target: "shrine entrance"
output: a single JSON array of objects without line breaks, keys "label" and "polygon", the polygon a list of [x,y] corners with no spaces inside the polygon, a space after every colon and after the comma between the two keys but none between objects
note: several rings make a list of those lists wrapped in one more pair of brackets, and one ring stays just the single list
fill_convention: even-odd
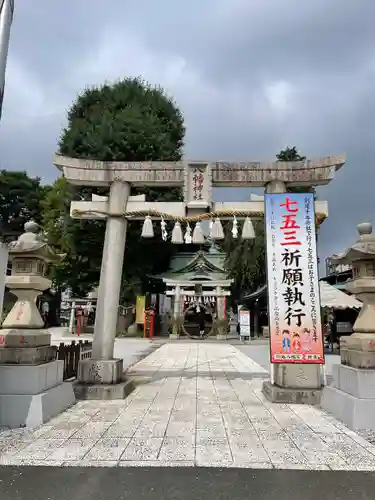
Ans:
[{"label": "shrine entrance", "polygon": [[[162,239],[177,245],[204,245],[205,240],[202,228],[203,221],[209,221],[211,237],[213,241],[226,239],[221,220],[232,220],[231,238],[254,239],[256,235],[251,219],[263,219],[265,211],[265,199],[261,199],[245,202],[215,202],[212,197],[213,188],[226,187],[263,187],[267,194],[286,194],[291,187],[307,188],[329,184],[345,161],[345,156],[335,156],[311,160],[291,162],[213,162],[199,161],[157,162],[120,162],[73,158],[55,155],[54,164],[60,169],[68,182],[75,185],[108,188],[108,196],[92,196],[92,201],[72,201],[70,208],[72,217],[78,219],[106,219],[106,229],[99,288],[93,347],[93,359],[80,362],[79,383],[88,384],[111,384],[121,382],[123,373],[122,360],[114,359],[114,343],[117,327],[117,313],[120,294],[128,220],[143,220],[142,238],[154,238],[154,220],[159,221]],[[172,338],[180,338],[181,304],[186,296],[215,296],[217,300],[217,339],[225,337],[226,299],[232,282],[214,274],[208,282],[205,274],[200,272],[192,276],[165,278],[166,295],[172,297]],[[320,388],[320,365],[273,363],[271,388],[294,388],[293,380],[298,378],[299,390],[305,382],[308,388]],[[183,189],[183,202],[148,202],[145,194],[130,196],[132,186],[178,187]],[[311,213],[315,212],[318,225],[328,216],[328,203],[321,200],[314,201]],[[201,294],[192,289],[192,279],[200,280],[202,287]],[[168,234],[167,221],[174,221],[173,229]]]},{"label": "shrine entrance", "polygon": [[[198,339],[204,339],[209,337],[213,331],[215,309],[211,306],[206,304],[197,304],[188,305],[183,314],[184,320],[182,326],[183,333],[184,333],[190,338],[195,340]],[[200,334],[203,330],[204,334]]]}]

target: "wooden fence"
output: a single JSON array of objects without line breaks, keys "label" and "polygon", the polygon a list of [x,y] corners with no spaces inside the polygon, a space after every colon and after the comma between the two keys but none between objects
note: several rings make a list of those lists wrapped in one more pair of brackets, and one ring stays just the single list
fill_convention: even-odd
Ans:
[{"label": "wooden fence", "polygon": [[92,343],[87,340],[85,341],[79,341],[77,344],[75,340],[69,345],[65,345],[64,343],[60,343],[57,352],[57,359],[64,361],[64,380],[76,377],[78,368],[79,361],[91,358],[92,354]]}]

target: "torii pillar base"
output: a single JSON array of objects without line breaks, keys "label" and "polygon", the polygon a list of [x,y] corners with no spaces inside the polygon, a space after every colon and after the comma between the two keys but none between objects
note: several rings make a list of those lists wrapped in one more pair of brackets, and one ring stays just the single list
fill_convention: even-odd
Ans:
[{"label": "torii pillar base", "polygon": [[306,404],[315,405],[320,403],[323,385],[320,365],[312,364],[273,364],[273,382],[268,380],[263,382],[262,391],[268,400],[275,403],[292,404]]},{"label": "torii pillar base", "polygon": [[123,364],[123,359],[98,360],[90,359],[80,361],[78,368],[77,381],[74,385],[74,391],[77,399],[107,400],[124,399],[134,388],[133,380],[125,378]]}]

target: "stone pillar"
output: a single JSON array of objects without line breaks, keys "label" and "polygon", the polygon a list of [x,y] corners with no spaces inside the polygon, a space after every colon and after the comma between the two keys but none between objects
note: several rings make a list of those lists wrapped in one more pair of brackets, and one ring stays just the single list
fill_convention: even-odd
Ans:
[{"label": "stone pillar", "polygon": [[375,279],[375,236],[372,232],[372,226],[369,222],[357,225],[359,240],[342,254],[334,256],[333,262],[339,264],[352,264],[353,270],[353,280],[346,285],[346,289],[364,303],[353,327],[353,334],[348,337],[340,337],[340,349],[341,363],[333,366],[333,385],[324,388],[321,406],[351,428],[375,431]]},{"label": "stone pillar", "polygon": [[[320,365],[310,364],[272,363],[270,367],[271,372],[270,375],[271,382],[266,380],[263,384],[263,392],[270,401],[281,403],[302,403],[315,404],[319,402],[320,398],[320,390],[322,386],[321,368]],[[280,181],[273,181],[266,185],[266,193],[270,194],[285,193],[286,189],[285,183]]]},{"label": "stone pillar", "polygon": [[225,319],[225,309],[224,311],[225,304],[223,292],[221,285],[216,287],[217,305],[217,319],[219,323],[218,329],[216,337],[219,340],[226,340],[227,338],[227,331],[222,325]]},{"label": "stone pillar", "polygon": [[5,283],[7,271],[8,257],[8,246],[4,243],[0,242],[0,325],[1,327],[3,312],[3,305],[5,289]]},{"label": "stone pillar", "polygon": [[69,334],[73,334],[74,330],[75,312],[75,302],[74,300],[71,304],[71,307],[69,321],[69,326],[68,328]]},{"label": "stone pillar", "polygon": [[112,389],[103,386],[123,384],[123,359],[113,359],[118,316],[118,310],[126,239],[127,221],[122,215],[126,210],[127,201],[130,194],[130,185],[117,180],[111,184],[108,205],[109,216],[107,220],[98,295],[94,333],[92,359],[80,361],[78,372],[78,382],[83,385],[95,385],[89,389],[81,387],[81,396],[99,398],[100,393],[105,394],[109,398],[120,398],[124,397],[122,390]]},{"label": "stone pillar", "polygon": [[180,326],[179,324],[181,316],[181,310],[180,312],[181,302],[181,293],[180,285],[176,285],[175,290],[173,307],[172,330],[170,334],[170,338],[173,339],[179,339],[180,335]]},{"label": "stone pillar", "polygon": [[18,240],[9,245],[9,257],[12,262],[12,274],[6,278],[6,284],[18,298],[4,322],[0,334],[0,426],[17,427],[27,426],[32,427],[40,425],[75,403],[75,399],[72,384],[63,382],[64,361],[56,361],[56,347],[50,345],[50,334],[43,326],[43,321],[35,302],[43,291],[51,286],[51,281],[45,277],[47,265],[61,260],[61,256],[56,255],[39,233],[39,227],[35,222],[25,223],[25,233],[20,236]]}]

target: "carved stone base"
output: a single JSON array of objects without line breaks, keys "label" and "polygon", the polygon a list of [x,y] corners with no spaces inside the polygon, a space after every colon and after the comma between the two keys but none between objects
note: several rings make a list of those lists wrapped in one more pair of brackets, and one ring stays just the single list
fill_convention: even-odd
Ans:
[{"label": "carved stone base", "polygon": [[44,364],[55,360],[56,358],[57,346],[44,346],[42,347],[37,347],[9,348],[0,348],[0,364],[25,365],[35,365]]},{"label": "carved stone base", "polygon": [[369,369],[375,369],[375,334],[367,333],[355,333],[349,337],[342,337],[340,343],[340,355],[342,364],[356,368]]},{"label": "carved stone base", "polygon": [[321,388],[322,384],[321,370],[320,365],[314,364],[291,364],[281,363],[279,364],[273,363],[274,373],[274,384],[282,388],[293,389],[293,390],[310,389],[316,390]]},{"label": "carved stone base", "polygon": [[320,403],[322,391],[319,389],[307,389],[285,388],[279,387],[273,384],[269,381],[264,381],[262,387],[262,391],[268,400],[274,403],[289,404],[302,404],[317,405]]},{"label": "carved stone base", "polygon": [[80,384],[111,385],[117,384],[123,381],[124,376],[123,373],[123,359],[99,360],[87,359],[79,362],[77,379]]},{"label": "carved stone base", "polygon": [[124,399],[134,390],[135,386],[133,379],[128,380],[115,384],[108,385],[102,384],[96,384],[90,385],[86,384],[82,384],[78,382],[74,384],[73,388],[77,399],[92,400],[111,400]]},{"label": "carved stone base", "polygon": [[0,329],[0,347],[10,348],[15,347],[17,348],[32,347],[49,346],[51,342],[51,335],[48,330],[44,329],[25,329],[12,328],[8,329]]}]

